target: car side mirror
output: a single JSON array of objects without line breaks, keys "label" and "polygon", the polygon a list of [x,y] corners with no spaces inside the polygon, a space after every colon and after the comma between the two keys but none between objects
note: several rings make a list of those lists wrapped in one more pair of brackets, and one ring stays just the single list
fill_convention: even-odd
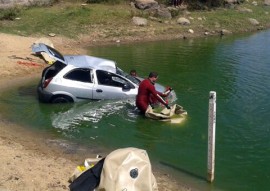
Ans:
[{"label": "car side mirror", "polygon": [[123,88],[122,86],[123,90],[130,90],[131,88],[129,84],[127,83],[123,84]]}]

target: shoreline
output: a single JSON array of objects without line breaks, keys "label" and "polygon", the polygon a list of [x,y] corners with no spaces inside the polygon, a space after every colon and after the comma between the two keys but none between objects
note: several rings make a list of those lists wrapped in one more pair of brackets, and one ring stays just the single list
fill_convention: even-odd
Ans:
[{"label": "shoreline", "polygon": [[[1,155],[0,160],[1,162],[0,167],[2,170],[0,173],[0,190],[10,191],[35,190],[42,190],[46,191],[57,190],[69,190],[69,184],[68,180],[75,168],[87,158],[95,158],[97,154],[105,155],[111,153],[101,149],[88,148],[55,136],[51,134],[32,131],[26,127],[4,120],[0,116],[0,149]],[[184,184],[157,166],[159,164],[152,163],[152,170],[157,182],[159,190],[163,190],[172,191],[176,190],[183,191],[197,190],[188,185]],[[44,181],[44,176],[47,179]]]},{"label": "shoreline", "polygon": [[[0,190],[10,190],[14,191],[29,190],[46,190],[50,191],[55,190],[69,190],[68,185],[68,178],[74,170],[85,158],[94,157],[98,154],[105,154],[86,148],[80,147],[81,151],[76,150],[72,153],[65,152],[66,147],[61,146],[61,144],[67,145],[73,143],[67,143],[57,138],[53,139],[51,135],[38,132],[34,132],[27,128],[13,123],[7,120],[0,114],[0,170]],[[42,71],[47,65],[43,60],[31,54],[31,44],[40,39],[37,37],[27,37],[8,34],[0,33],[0,45],[4,48],[0,53],[1,60],[0,63],[0,93],[6,91],[11,88],[21,85],[30,81],[34,78],[39,77]],[[51,37],[50,39],[58,50],[67,54],[87,54],[86,48],[93,46],[102,46],[118,43],[110,38],[106,41],[92,41],[86,37],[81,37],[79,41],[62,37]],[[178,180],[177,181],[167,173],[153,168],[153,173],[157,180],[159,190],[174,191],[174,190],[185,191],[198,190]],[[169,40],[178,40],[174,38],[164,37],[162,39],[158,37],[153,37],[153,39],[141,39],[137,41],[133,39],[120,42],[120,44],[148,42],[160,40],[160,41]],[[38,67],[18,64],[18,61],[27,62],[33,62],[38,64]],[[189,38],[198,38],[203,36],[197,36]],[[205,38],[210,38],[213,36],[208,36]],[[248,31],[254,33],[257,31]],[[21,42],[18,46],[17,42]]]},{"label": "shoreline", "polygon": [[[176,41],[186,39],[186,40],[202,38],[223,37],[250,33],[251,34],[270,29],[270,24],[268,18],[268,10],[264,9],[257,10],[251,1],[231,9],[225,9],[229,11],[234,10],[241,15],[234,19],[229,17],[224,19],[222,14],[215,14],[208,15],[203,12],[184,16],[193,20],[192,25],[188,26],[180,27],[176,23],[176,18],[169,22],[160,23],[155,21],[150,21],[150,25],[144,28],[131,25],[125,27],[125,22],[119,24],[116,20],[110,20],[108,17],[104,25],[94,25],[93,31],[87,30],[79,34],[73,32],[77,30],[67,31],[78,36],[73,39],[68,38],[57,34],[53,37],[45,36],[23,36],[28,33],[15,28],[8,30],[18,34],[16,35],[8,34],[0,32],[0,44],[1,48],[0,55],[0,93],[7,91],[12,88],[17,87],[31,81],[34,78],[39,78],[42,71],[48,65],[41,59],[31,54],[31,45],[42,38],[51,41],[56,49],[66,54],[87,54],[87,48],[102,46],[119,45],[150,42],[174,40]],[[3,107],[0,116],[0,170],[0,191],[15,191],[30,190],[54,191],[69,190],[68,185],[68,179],[76,167],[83,162],[85,158],[94,157],[98,154],[105,156],[105,153],[109,154],[107,150],[91,148],[76,145],[76,143],[66,141],[51,133],[38,132],[21,125],[16,124],[3,117]],[[176,181],[174,176],[159,169],[159,164],[152,164],[153,168],[153,173],[157,181],[159,190],[170,191],[180,191],[203,190],[203,188],[181,179]],[[249,24],[246,20],[251,17],[257,19],[262,23],[258,25]],[[36,30],[35,25],[28,25],[35,34],[41,32]],[[203,18],[204,14],[209,22],[197,21],[198,17]],[[24,21],[27,27],[27,20],[15,20],[16,25]],[[9,20],[1,23],[4,28],[10,24]],[[59,3],[54,6],[62,9],[65,4]],[[228,29],[230,33],[222,34],[222,29]],[[41,33],[49,34],[50,30],[55,31],[51,29]],[[218,9],[215,13],[220,11],[224,14],[223,9]],[[45,21],[37,20],[38,24]],[[216,19],[218,24],[212,24]],[[190,34],[189,29],[195,30]],[[263,1],[259,1],[260,7]],[[82,7],[79,2],[78,7]],[[237,9],[237,7],[245,9]],[[225,22],[224,26],[221,22]]]},{"label": "shoreline", "polygon": [[[0,190],[20,191],[23,190],[46,190],[50,191],[55,190],[69,190],[68,185],[68,180],[77,165],[81,164],[85,158],[94,157],[98,154],[105,154],[97,150],[81,147],[77,148],[73,153],[65,152],[65,149],[69,149],[69,143],[72,148],[72,143],[66,142],[56,137],[54,138],[51,134],[33,131],[21,125],[16,124],[4,118],[1,113],[0,118],[0,154],[1,152],[0,162]],[[0,52],[1,61],[0,62],[0,71],[1,75],[0,80],[1,93],[10,89],[24,84],[39,76],[43,68],[47,66],[41,59],[31,55],[31,44],[39,39],[32,37],[25,37],[0,33],[0,43],[4,51]],[[177,190],[181,191],[194,190],[190,187],[180,183],[168,174],[153,167],[153,173],[157,180],[159,190]],[[51,39],[54,45],[66,53],[81,54],[85,54],[86,50],[75,44],[73,40],[67,41],[58,37]],[[28,65],[20,65],[17,61],[26,62],[32,62],[37,63],[39,67]],[[15,42],[21,42],[19,45]]]}]

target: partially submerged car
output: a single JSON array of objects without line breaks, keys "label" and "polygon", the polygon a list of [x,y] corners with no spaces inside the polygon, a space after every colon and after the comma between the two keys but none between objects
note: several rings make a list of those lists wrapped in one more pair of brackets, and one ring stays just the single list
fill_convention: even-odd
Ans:
[{"label": "partially submerged car", "polygon": [[[38,86],[38,97],[41,102],[52,103],[60,103],[75,102],[83,100],[119,99],[135,98],[138,91],[139,83],[144,79],[132,76],[126,73],[118,67],[117,67],[115,62],[111,60],[85,55],[63,55],[52,47],[42,43],[34,44],[33,43],[32,50],[35,54],[45,53],[53,59],[55,60],[53,64],[43,70],[40,82]],[[162,92],[166,88],[159,84],[156,84],[156,89]]]}]

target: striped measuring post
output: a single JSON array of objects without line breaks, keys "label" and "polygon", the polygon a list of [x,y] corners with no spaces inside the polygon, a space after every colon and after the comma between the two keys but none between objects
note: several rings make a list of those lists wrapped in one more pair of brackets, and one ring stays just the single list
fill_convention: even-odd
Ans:
[{"label": "striped measuring post", "polygon": [[208,130],[208,152],[207,171],[207,179],[209,182],[213,182],[214,178],[215,157],[215,141],[216,123],[216,92],[212,91],[210,91],[209,96],[209,103]]}]

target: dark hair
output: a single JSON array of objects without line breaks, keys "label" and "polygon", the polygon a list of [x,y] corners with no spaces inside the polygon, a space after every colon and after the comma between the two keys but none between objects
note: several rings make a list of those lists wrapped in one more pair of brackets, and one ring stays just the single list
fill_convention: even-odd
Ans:
[{"label": "dark hair", "polygon": [[158,77],[158,73],[156,72],[150,72],[149,74],[149,78],[155,77],[156,79]]},{"label": "dark hair", "polygon": [[136,71],[137,70],[133,69],[131,70],[130,71],[130,75],[132,73],[136,73]]}]

